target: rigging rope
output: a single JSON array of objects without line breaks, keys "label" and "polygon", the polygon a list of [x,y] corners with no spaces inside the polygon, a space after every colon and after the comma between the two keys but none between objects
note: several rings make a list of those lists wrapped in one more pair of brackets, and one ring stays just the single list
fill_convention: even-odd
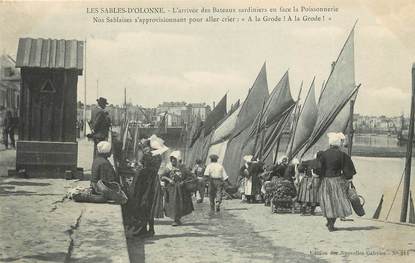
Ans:
[{"label": "rigging rope", "polygon": [[392,201],[392,203],[388,211],[387,215],[385,219],[385,221],[387,221],[389,216],[394,203],[398,192],[404,176],[406,169],[406,167],[405,167],[402,174],[400,181],[394,195],[394,197]]}]

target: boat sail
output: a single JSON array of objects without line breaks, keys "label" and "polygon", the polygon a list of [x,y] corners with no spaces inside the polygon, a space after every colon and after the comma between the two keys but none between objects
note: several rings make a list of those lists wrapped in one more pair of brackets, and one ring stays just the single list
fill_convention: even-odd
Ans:
[{"label": "boat sail", "polygon": [[191,167],[194,165],[197,159],[205,160],[207,156],[210,142],[215,130],[215,128],[226,116],[227,95],[226,93],[217,105],[207,117],[204,123],[200,122],[197,130],[195,127],[195,131],[192,136],[192,141],[189,149],[187,149],[188,154],[186,154],[187,157],[185,161],[186,166]]},{"label": "boat sail", "polygon": [[267,100],[269,96],[266,74],[266,65],[264,63],[256,79],[245,100],[240,108],[235,125],[226,148],[226,151],[224,157],[225,162],[223,164],[227,172],[232,183],[236,183],[240,166],[240,162],[242,158],[242,148],[248,137],[250,132],[249,126],[250,126],[261,109],[264,100]]},{"label": "boat sail", "polygon": [[312,133],[300,156],[303,159],[311,159],[320,150],[325,150],[328,146],[328,141],[325,135],[327,132],[334,131],[343,131],[346,129],[349,119],[349,109],[344,105],[347,105],[352,97],[356,96],[358,89],[355,83],[354,43],[354,27],[353,27],[334,65],[330,75],[324,87],[319,99],[318,106],[317,119]]},{"label": "boat sail", "polygon": [[287,155],[290,159],[298,154],[300,150],[304,147],[313,131],[317,118],[317,112],[318,110],[316,102],[315,93],[315,77],[312,82],[304,102],[297,121],[296,127],[292,136],[291,141],[291,149],[287,149]]},{"label": "boat sail", "polygon": [[[272,164],[272,154],[278,139],[282,134],[283,129],[295,105],[295,102],[292,98],[289,81],[289,75],[287,71],[275,87],[266,103],[262,113],[258,114],[251,126],[249,137],[244,148],[244,154],[252,154],[257,157],[261,156],[263,161],[267,164]],[[256,137],[263,133],[262,146],[255,143]]]}]

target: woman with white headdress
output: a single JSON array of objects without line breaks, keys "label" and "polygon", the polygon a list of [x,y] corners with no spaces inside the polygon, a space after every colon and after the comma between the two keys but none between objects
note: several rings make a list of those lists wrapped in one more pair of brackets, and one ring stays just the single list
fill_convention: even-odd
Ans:
[{"label": "woman with white headdress", "polygon": [[114,169],[112,165],[108,159],[112,154],[111,150],[111,144],[107,141],[102,141],[97,144],[97,154],[94,159],[92,164],[91,173],[91,187],[95,193],[101,192],[98,186],[98,182],[101,181],[107,184],[111,182],[119,182],[118,178]]},{"label": "woman with white headdress", "polygon": [[314,159],[303,161],[299,164],[298,169],[299,175],[302,174],[301,180],[299,177],[299,184],[298,191],[297,200],[301,205],[301,215],[306,215],[309,208],[309,215],[314,215],[316,207],[318,204],[318,189],[320,182],[319,176],[313,171],[315,171],[320,168],[317,158],[322,153],[318,152],[316,156],[316,159]]},{"label": "woman with white headdress", "polygon": [[126,211],[126,224],[133,228],[132,232],[136,235],[145,235],[152,236],[155,234],[154,225],[154,218],[159,218],[163,217],[162,202],[162,195],[160,181],[158,173],[162,160],[162,154],[166,152],[169,148],[164,145],[164,141],[160,138],[154,135],[152,135],[149,139],[143,140],[140,146],[140,162],[142,167],[134,178],[130,187],[131,189],[130,197],[125,209]]},{"label": "woman with white headdress", "polygon": [[180,219],[184,216],[190,214],[194,209],[190,192],[184,187],[184,183],[186,180],[193,179],[193,175],[181,162],[181,155],[180,151],[173,151],[170,155],[170,161],[167,165],[164,171],[161,175],[161,179],[165,185],[164,208],[165,213],[167,217],[174,219],[172,226],[178,226],[182,224]]},{"label": "woman with white headdress", "polygon": [[334,225],[337,218],[344,218],[352,214],[352,209],[347,194],[347,190],[352,179],[356,172],[354,165],[350,157],[340,149],[345,139],[344,133],[328,133],[330,147],[318,156],[318,160],[320,163],[320,169],[319,173],[321,180],[319,190],[319,196],[320,206],[324,216],[327,220],[326,226],[330,232],[336,230]]},{"label": "woman with white headdress", "polygon": [[259,161],[253,160],[253,155],[247,155],[242,158],[245,162],[244,166],[240,170],[240,174],[245,180],[244,194],[246,198],[249,203],[254,203],[257,201],[261,201],[262,197],[261,196],[261,182],[259,176],[263,171],[263,167],[262,163],[258,162]]},{"label": "woman with white headdress", "polygon": [[125,194],[121,189],[119,182],[120,182],[118,177],[112,165],[108,159],[112,155],[111,143],[107,141],[102,141],[97,144],[97,153],[93,161],[91,171],[91,182],[92,194],[101,194],[108,200],[112,200],[117,203],[124,204],[127,202],[127,198]]}]

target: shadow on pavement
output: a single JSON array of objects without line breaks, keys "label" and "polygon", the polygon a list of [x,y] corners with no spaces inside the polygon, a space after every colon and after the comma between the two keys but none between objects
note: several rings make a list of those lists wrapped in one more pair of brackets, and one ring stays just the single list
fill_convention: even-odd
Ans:
[{"label": "shadow on pavement", "polygon": [[375,230],[382,229],[379,227],[371,226],[367,226],[365,227],[347,227],[337,228],[337,231],[366,231]]},{"label": "shadow on pavement", "polygon": [[0,183],[0,185],[8,185],[25,186],[48,186],[52,184],[48,183],[41,183],[37,182],[21,181],[10,181],[3,183],[5,182]]},{"label": "shadow on pavement", "polygon": [[[206,225],[206,223],[196,222],[192,222],[186,223],[188,222],[183,222],[183,226],[195,226]],[[162,221],[155,221],[155,225],[157,226],[158,225],[171,225],[173,222],[173,220],[166,221],[164,220]]]},{"label": "shadow on pavement", "polygon": [[170,234],[158,235],[156,234],[155,236],[151,238],[146,240],[147,241],[157,240],[161,239],[170,238],[189,237],[203,237],[216,236],[212,234],[207,234],[193,233],[189,233],[185,232],[183,233],[178,234],[174,234],[168,235]]},{"label": "shadow on pavement", "polygon": [[246,208],[232,208],[228,209],[223,209],[226,211],[244,211],[249,209]]},{"label": "shadow on pavement", "polygon": [[66,256],[66,253],[62,252],[52,252],[50,253],[42,253],[34,255],[30,255],[18,257],[1,258],[0,260],[3,262],[11,262],[20,260],[25,259],[30,259],[44,261],[59,261],[60,258],[62,261],[63,262]]}]

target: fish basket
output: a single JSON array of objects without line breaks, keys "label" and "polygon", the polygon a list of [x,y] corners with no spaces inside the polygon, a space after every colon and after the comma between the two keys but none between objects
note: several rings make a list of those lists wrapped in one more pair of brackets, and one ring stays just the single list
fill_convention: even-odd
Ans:
[{"label": "fish basket", "polygon": [[198,180],[196,179],[192,179],[190,180],[184,181],[183,184],[185,189],[190,192],[195,192],[197,190]]}]

